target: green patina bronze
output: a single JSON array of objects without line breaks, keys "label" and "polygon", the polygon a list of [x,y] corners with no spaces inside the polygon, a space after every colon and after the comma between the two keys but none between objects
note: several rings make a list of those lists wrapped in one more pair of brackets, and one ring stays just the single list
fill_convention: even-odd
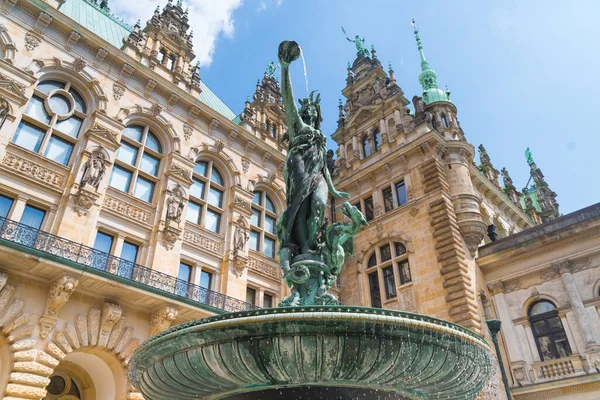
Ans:
[{"label": "green patina bronze", "polygon": [[329,194],[337,198],[350,198],[347,193],[339,192],[335,189],[326,162],[326,139],[320,128],[322,120],[320,102],[320,95],[314,96],[314,90],[307,98],[299,100],[300,106],[298,111],[293,94],[289,68],[291,63],[300,57],[301,51],[297,43],[292,41],[285,41],[280,44],[278,53],[279,61],[282,67],[282,78],[281,89],[286,115],[287,131],[282,138],[288,141],[288,152],[284,170],[284,179],[286,183],[286,201],[287,207],[277,222],[277,232],[280,244],[279,253],[280,262],[286,282],[292,290],[292,295],[282,300],[279,306],[330,305],[338,305],[338,300],[327,291],[335,281],[342,267],[345,256],[353,254],[353,238],[363,226],[367,225],[366,219],[356,207],[344,202],[341,211],[350,221],[329,225],[325,215],[325,211]]},{"label": "green patina bronze", "polygon": [[364,45],[365,39],[363,36],[362,40],[359,35],[356,35],[354,39],[350,39],[347,35],[346,31],[345,30],[342,25],[342,30],[348,41],[352,43],[356,46],[357,54],[358,57],[363,57],[361,56],[367,57],[369,56],[369,52],[365,47]]},{"label": "green patina bronze", "polygon": [[529,147],[527,147],[525,151],[525,153],[526,159],[528,164],[531,165],[535,163],[533,159],[532,153]]},{"label": "green patina bronze", "polygon": [[276,71],[277,69],[277,67],[273,61],[271,61],[268,65],[265,72],[266,72],[269,77],[272,77]]},{"label": "green patina bronze", "polygon": [[[491,349],[484,340],[467,329],[435,318],[397,311],[354,307],[315,306],[247,311],[195,320],[169,329],[153,337],[138,347],[132,357],[129,369],[129,379],[148,400],[195,399],[238,399],[297,398],[284,395],[285,389],[302,388],[309,392],[306,398],[338,399],[337,393],[353,387],[354,398],[376,399],[474,399],[478,394],[487,399],[496,397],[480,393],[492,370]],[[318,397],[319,388],[329,388],[326,397]],[[381,397],[365,396],[374,392]],[[273,396],[267,396],[268,391],[275,392]]]}]

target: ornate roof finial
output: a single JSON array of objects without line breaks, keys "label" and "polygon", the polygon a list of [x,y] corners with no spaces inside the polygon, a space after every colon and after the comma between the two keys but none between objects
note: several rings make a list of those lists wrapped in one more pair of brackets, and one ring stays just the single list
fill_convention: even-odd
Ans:
[{"label": "ornate roof finial", "polygon": [[437,74],[430,67],[425,57],[421,40],[419,35],[419,31],[417,27],[414,18],[411,23],[413,27],[421,62],[421,73],[419,76],[419,81],[423,89],[423,98],[427,104],[429,104],[438,101],[450,101],[448,94],[439,88],[437,84]]},{"label": "ornate roof finial", "polygon": [[342,107],[342,101],[341,96],[338,100],[338,106],[341,107]]},{"label": "ornate roof finial", "polygon": [[182,0],[177,0],[177,5],[178,7],[182,7]]},{"label": "ornate roof finial", "polygon": [[394,70],[393,70],[391,62],[388,63],[388,68],[389,72],[394,72]]},{"label": "ornate roof finial", "polygon": [[157,4],[156,8],[154,12],[156,13],[154,14],[158,14],[160,11],[160,4]]},{"label": "ornate roof finial", "polygon": [[349,60],[347,63],[347,69],[350,70],[351,68],[351,64]]}]

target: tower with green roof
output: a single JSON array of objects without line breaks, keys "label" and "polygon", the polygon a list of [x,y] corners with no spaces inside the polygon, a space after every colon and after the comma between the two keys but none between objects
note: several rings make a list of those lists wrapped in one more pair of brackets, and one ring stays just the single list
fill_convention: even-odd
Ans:
[{"label": "tower with green roof", "polygon": [[412,24],[414,28],[414,32],[421,63],[421,72],[419,76],[419,81],[423,89],[423,100],[428,104],[441,101],[447,102],[451,102],[450,97],[450,92],[440,89],[437,84],[437,75],[435,71],[431,69],[423,51],[423,46],[419,35],[419,31],[417,27],[414,18]]}]

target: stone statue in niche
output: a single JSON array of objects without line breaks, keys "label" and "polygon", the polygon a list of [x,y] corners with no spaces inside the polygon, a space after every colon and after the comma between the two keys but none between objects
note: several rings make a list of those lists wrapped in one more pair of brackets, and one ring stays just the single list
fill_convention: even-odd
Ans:
[{"label": "stone statue in niche", "polygon": [[242,225],[238,225],[235,230],[234,237],[234,255],[236,255],[240,252],[244,252],[246,244],[249,238],[248,230]]},{"label": "stone statue in niche", "polygon": [[184,197],[180,190],[179,191],[177,187],[169,196],[167,202],[167,214],[166,216],[167,220],[174,221],[178,223],[181,221],[181,217],[184,205]]},{"label": "stone statue in niche", "polygon": [[2,127],[7,117],[10,112],[10,106],[8,102],[5,98],[1,97],[0,98],[0,128]]},{"label": "stone statue in niche", "polygon": [[106,171],[106,164],[107,162],[106,157],[102,149],[97,149],[92,152],[89,157],[85,165],[85,170],[81,180],[81,186],[89,185],[97,189]]}]

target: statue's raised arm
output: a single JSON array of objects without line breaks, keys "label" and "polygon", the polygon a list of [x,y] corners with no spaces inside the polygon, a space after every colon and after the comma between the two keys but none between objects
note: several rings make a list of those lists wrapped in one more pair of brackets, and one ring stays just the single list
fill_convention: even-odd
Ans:
[{"label": "statue's raised arm", "polygon": [[282,75],[281,89],[284,106],[285,106],[286,120],[288,124],[288,139],[291,143],[293,136],[299,132],[304,124],[299,114],[294,98],[289,68],[291,63],[299,58],[301,50],[298,44],[294,41],[284,41],[279,45],[278,54],[278,58],[282,68],[281,76]]}]

